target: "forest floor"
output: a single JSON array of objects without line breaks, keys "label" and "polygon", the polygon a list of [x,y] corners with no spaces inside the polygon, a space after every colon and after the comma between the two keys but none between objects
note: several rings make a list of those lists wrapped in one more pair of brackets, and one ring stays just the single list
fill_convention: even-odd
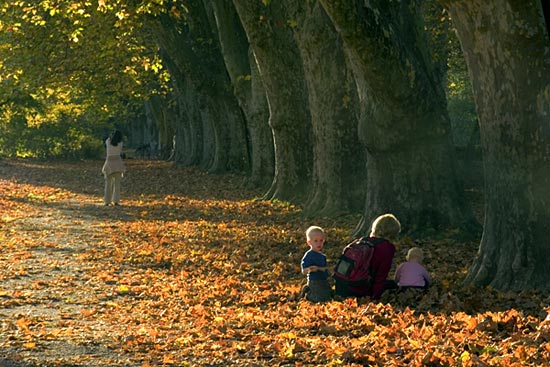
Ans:
[{"label": "forest floor", "polygon": [[550,320],[546,320],[550,298],[533,292],[514,293],[460,286],[477,249],[477,241],[460,242],[452,231],[427,238],[400,237],[395,263],[403,262],[407,249],[416,244],[426,251],[426,266],[436,281],[428,293],[414,296],[386,295],[380,303],[354,299],[314,305],[297,297],[304,280],[298,267],[306,248],[303,231],[311,224],[323,225],[329,237],[325,252],[333,264],[359,218],[353,215],[336,218],[305,219],[298,208],[288,203],[259,201],[260,192],[247,189],[243,178],[231,175],[208,175],[196,169],[178,167],[166,162],[127,160],[128,172],[123,181],[122,207],[102,206],[103,181],[100,161],[46,162],[23,160],[2,160],[0,168],[0,367],[77,366],[408,366],[541,366],[550,362]]}]

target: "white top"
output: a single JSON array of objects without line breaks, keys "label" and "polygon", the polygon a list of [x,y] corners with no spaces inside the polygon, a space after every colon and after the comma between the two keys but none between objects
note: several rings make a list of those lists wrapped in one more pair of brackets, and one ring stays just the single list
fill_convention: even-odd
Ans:
[{"label": "white top", "polygon": [[119,142],[117,146],[113,146],[111,143],[111,141],[109,137],[106,141],[106,152],[107,156],[120,156],[120,155],[122,152],[123,143],[121,142]]},{"label": "white top", "polygon": [[110,137],[106,141],[106,151],[107,156],[104,164],[102,170],[103,173],[108,176],[116,172],[120,172],[124,173],[126,171],[125,166],[121,157],[123,143],[119,142],[117,146],[113,146],[110,142]]}]

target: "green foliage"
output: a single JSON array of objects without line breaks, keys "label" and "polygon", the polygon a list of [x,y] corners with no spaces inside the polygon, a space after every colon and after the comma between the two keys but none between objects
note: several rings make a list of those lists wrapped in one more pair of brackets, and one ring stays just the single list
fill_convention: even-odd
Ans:
[{"label": "green foliage", "polygon": [[446,81],[446,90],[449,116],[451,121],[452,135],[455,146],[462,148],[473,145],[478,132],[474,99],[468,71],[461,48],[460,44],[453,27],[452,20],[449,15],[436,0],[428,0],[423,3],[425,24],[428,34],[431,56],[438,68],[437,70]]},{"label": "green foliage", "polygon": [[37,125],[29,122],[23,114],[17,114],[7,123],[0,123],[0,156],[49,158],[53,157],[74,158],[99,158],[103,152],[101,129],[87,119],[74,120],[73,116],[62,114],[54,120],[46,120]]},{"label": "green foliage", "polygon": [[[0,140],[5,143],[1,149],[3,155],[34,156],[66,156],[82,154],[95,156],[97,133],[114,121],[120,126],[132,120],[141,111],[143,100],[155,93],[166,93],[169,76],[161,63],[154,44],[148,33],[142,30],[144,15],[121,1],[111,1],[85,2],[62,0],[54,2],[44,0],[30,3],[20,1],[3,3],[0,8]],[[163,5],[164,1],[149,1],[140,4]]]}]

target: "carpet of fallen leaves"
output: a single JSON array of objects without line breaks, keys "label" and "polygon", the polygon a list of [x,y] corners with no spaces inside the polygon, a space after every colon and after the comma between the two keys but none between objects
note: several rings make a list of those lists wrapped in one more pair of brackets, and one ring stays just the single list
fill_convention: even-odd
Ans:
[{"label": "carpet of fallen leaves", "polygon": [[333,264],[359,219],[356,215],[337,218],[303,218],[298,207],[282,202],[260,201],[261,192],[248,189],[242,177],[230,175],[208,175],[197,169],[180,167],[164,162],[128,160],[121,207],[102,206],[103,179],[100,173],[101,161],[51,162],[4,160],[0,162],[0,366],[26,367],[45,366],[370,366],[541,366],[550,362],[550,320],[546,319],[549,297],[533,293],[504,293],[489,289],[469,289],[460,286],[476,250],[476,242],[459,242],[453,233],[438,234],[437,238],[400,238],[395,264],[403,261],[408,248],[416,244],[426,251],[426,265],[436,283],[425,295],[386,295],[380,303],[354,299],[314,305],[297,297],[304,280],[298,268],[305,249],[304,231],[310,224],[322,225],[329,235],[325,253]]}]

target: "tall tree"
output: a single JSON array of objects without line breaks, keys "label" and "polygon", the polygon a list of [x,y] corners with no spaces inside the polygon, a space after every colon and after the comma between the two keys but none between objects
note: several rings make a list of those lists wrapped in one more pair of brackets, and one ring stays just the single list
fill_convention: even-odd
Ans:
[{"label": "tall tree", "polygon": [[485,218],[484,231],[478,255],[466,280],[481,286],[488,285],[504,290],[540,289],[550,291],[548,268],[550,253],[548,235],[550,228],[550,67],[549,59],[550,43],[540,1],[457,0],[444,2],[448,7],[463,48],[471,77],[479,120],[485,173]]},{"label": "tall tree", "polygon": [[[201,94],[191,79],[193,70],[186,54],[192,52],[190,47],[181,47],[187,43],[187,35],[180,32],[170,21],[160,20],[151,23],[151,27],[160,47],[160,53],[164,63],[171,74],[171,83],[174,90],[174,102],[176,106],[174,124],[176,147],[174,154],[175,161],[183,165],[197,165],[207,170],[213,164],[215,148],[212,133],[209,139],[205,137],[211,129],[211,120],[203,121],[201,114]],[[190,72],[185,72],[190,69]]]},{"label": "tall tree", "polygon": [[[203,151],[202,167],[211,172],[235,171],[240,172],[249,170],[249,159],[245,125],[241,110],[231,89],[220,48],[215,26],[211,21],[210,14],[211,8],[200,0],[194,0],[176,4],[167,12],[159,14],[153,23],[156,39],[164,55],[168,56],[173,69],[194,87],[199,97],[200,116],[202,127]],[[176,129],[178,135],[183,133],[183,129]],[[194,135],[189,139],[196,139]]]},{"label": "tall tree", "polygon": [[275,153],[275,174],[271,187],[266,195],[267,199],[293,200],[302,201],[306,199],[311,182],[311,173],[313,164],[311,122],[308,104],[308,96],[301,59],[289,25],[284,3],[280,1],[240,0],[233,0],[255,57],[266,92],[269,109],[269,121],[273,134]]},{"label": "tall tree", "polygon": [[309,104],[312,122],[314,155],[311,190],[304,210],[306,214],[329,216],[353,210],[360,211],[364,200],[365,152],[359,141],[357,133],[357,96],[354,78],[345,54],[342,41],[324,10],[317,1],[302,1],[286,0],[290,24],[293,30],[303,63],[305,77],[308,88]]},{"label": "tall tree", "polygon": [[344,41],[353,63],[361,101],[362,113],[359,128],[359,134],[367,149],[367,195],[364,218],[357,228],[357,232],[367,232],[374,217],[385,212],[393,212],[401,219],[407,229],[434,227],[473,227],[476,223],[456,173],[449,131],[449,121],[443,84],[438,77],[428,51],[418,1],[378,2],[320,0]]},{"label": "tall tree", "polygon": [[269,114],[265,90],[256,61],[237,13],[231,0],[216,0],[212,2],[214,10],[222,52],[228,73],[232,83],[234,93],[245,116],[250,147],[251,172],[249,178],[249,183],[255,186],[268,187],[273,180],[274,172],[274,155],[273,136],[268,122]]}]

